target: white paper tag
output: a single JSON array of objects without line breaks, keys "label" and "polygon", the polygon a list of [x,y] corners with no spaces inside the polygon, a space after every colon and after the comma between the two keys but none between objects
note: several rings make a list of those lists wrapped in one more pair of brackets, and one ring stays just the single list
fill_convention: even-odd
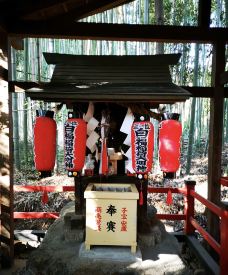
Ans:
[{"label": "white paper tag", "polygon": [[93,131],[87,139],[86,144],[87,147],[91,150],[93,150],[95,145],[96,145],[97,140],[101,137],[94,131]]},{"label": "white paper tag", "polygon": [[132,149],[131,146],[126,153],[123,154],[129,159],[132,159]]},{"label": "white paper tag", "polygon": [[98,119],[97,121],[93,116],[92,119],[91,117],[87,124],[87,135],[90,135],[95,129],[98,125],[99,123]]},{"label": "white paper tag", "polygon": [[123,122],[121,127],[120,130],[122,132],[128,134],[130,134],[132,124],[134,121],[134,117],[132,113],[130,108],[128,108],[128,110]]},{"label": "white paper tag", "polygon": [[127,166],[126,164],[126,170],[127,170],[131,173],[133,173],[131,174],[135,173],[134,169],[132,167],[132,160],[131,159],[127,161],[126,162]]},{"label": "white paper tag", "polygon": [[128,134],[126,138],[123,143],[124,144],[128,146],[131,146],[131,134]]},{"label": "white paper tag", "polygon": [[102,125],[105,124],[106,120],[104,116],[102,116],[101,123],[101,138],[104,139],[105,137],[105,127]]},{"label": "white paper tag", "polygon": [[94,106],[93,102],[89,102],[89,104],[87,112],[83,119],[87,122],[93,117],[94,113]]},{"label": "white paper tag", "polygon": [[97,147],[96,143],[90,150],[92,154],[93,153],[96,151]]}]

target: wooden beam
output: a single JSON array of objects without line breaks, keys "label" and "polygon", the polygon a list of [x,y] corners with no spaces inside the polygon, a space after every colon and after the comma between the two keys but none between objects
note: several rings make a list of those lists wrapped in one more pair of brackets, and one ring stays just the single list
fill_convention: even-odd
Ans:
[{"label": "wooden beam", "polygon": [[[213,97],[214,92],[214,88],[212,87],[200,87],[190,86],[192,87],[188,86],[180,86],[184,89],[188,91],[192,94],[191,97],[198,97],[209,98]],[[228,89],[227,91],[227,98],[228,96]]]},{"label": "wooden beam", "polygon": [[12,47],[17,50],[24,50],[24,43],[23,39],[19,38],[13,38],[13,36],[10,40],[11,44]]},{"label": "wooden beam", "polygon": [[[102,12],[104,11],[133,1],[134,0],[101,0],[99,1],[95,0],[89,1],[76,1],[76,7],[72,9],[68,9],[70,10],[61,16],[61,20],[65,20],[65,19],[69,21],[81,18],[87,17],[87,16]],[[25,18],[27,17],[31,18],[33,14],[41,13],[46,10],[66,4],[67,5],[68,0],[54,0],[28,1],[24,0],[19,2],[16,9],[20,11],[19,18]],[[59,21],[59,15],[58,15],[52,19]]]},{"label": "wooden beam", "polygon": [[[217,205],[220,205],[221,187],[220,183],[221,173],[221,160],[222,146],[223,124],[224,87],[221,85],[220,78],[221,73],[224,72],[225,66],[225,44],[222,42],[218,42],[213,45],[212,75],[212,86],[214,86],[214,96],[211,100],[210,109],[210,120],[209,143],[208,170],[208,199]],[[218,217],[209,211],[208,216],[208,231],[218,242],[220,233],[219,226],[220,222]]]},{"label": "wooden beam", "polygon": [[29,88],[39,87],[40,85],[40,84],[36,82],[26,81],[12,81],[12,85],[13,84],[16,86],[14,87],[18,87],[24,90],[31,89]]},{"label": "wooden beam", "polygon": [[224,41],[224,43],[228,43],[228,28],[211,28],[206,30],[199,27],[183,26],[171,26],[145,25],[123,24],[92,23],[79,22],[72,24],[65,24],[60,19],[58,25],[47,22],[19,21],[8,26],[8,32],[10,36],[29,37],[65,38],[74,39],[112,40],[131,41],[171,42],[175,43],[190,42],[212,43],[218,41]]},{"label": "wooden beam", "polygon": [[[63,22],[67,22],[71,24],[75,21],[101,12],[111,9],[116,7],[133,1],[134,0],[101,0],[99,1],[91,1],[91,4],[90,2],[85,5],[72,9],[68,12],[63,15],[61,15],[61,21]],[[59,16],[54,16],[56,17],[52,18],[50,22],[55,23],[53,24],[59,23]]]},{"label": "wooden beam", "polygon": [[[180,86],[184,89],[188,91],[192,94],[192,97],[210,98],[214,97],[214,93],[216,92],[214,88],[215,87],[206,87],[184,86]],[[224,97],[227,98],[228,98],[228,87],[225,87],[224,90]]]},{"label": "wooden beam", "polygon": [[40,1],[34,0],[22,0],[18,1],[12,0],[8,0],[1,4],[1,9],[0,13],[2,17],[14,17],[12,16],[20,17],[25,16],[32,13],[41,11],[48,8],[65,3],[68,0],[38,0]]},{"label": "wooden beam", "polygon": [[210,27],[210,23],[211,7],[211,0],[206,0],[208,1],[203,0],[199,0],[198,5],[198,26],[203,27],[201,28],[208,29]]},{"label": "wooden beam", "polygon": [[73,3],[69,3],[69,0],[43,0],[39,1],[25,0],[21,0],[20,2],[8,1],[3,7],[0,12],[1,17],[4,22],[23,20],[27,20],[38,21],[48,19],[53,20],[58,23],[61,16],[61,21],[65,20],[71,23],[77,19],[86,17],[118,6],[130,2],[134,0],[105,0],[99,1],[95,0],[85,1],[76,1]]},{"label": "wooden beam", "polygon": [[30,15],[33,13],[38,13],[43,11],[44,10],[52,8],[57,6],[62,5],[68,1],[69,0],[38,0],[40,1],[35,0],[31,1],[32,0],[20,0],[20,2],[17,2],[17,10],[21,11],[20,12],[20,17],[27,17],[25,16]]}]

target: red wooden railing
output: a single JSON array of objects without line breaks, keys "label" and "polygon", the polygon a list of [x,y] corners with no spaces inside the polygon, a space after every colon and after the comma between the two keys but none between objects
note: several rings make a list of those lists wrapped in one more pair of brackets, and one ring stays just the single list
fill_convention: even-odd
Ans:
[{"label": "red wooden railing", "polygon": [[[73,186],[31,186],[33,185],[26,186],[14,185],[14,191],[17,192],[68,192],[75,191],[75,187]],[[14,219],[39,219],[44,218],[55,219],[59,217],[59,213],[57,212],[14,212]]]},{"label": "red wooden railing", "polygon": [[[185,201],[184,214],[157,214],[157,217],[161,219],[174,220],[185,220],[185,231],[186,235],[192,234],[196,229],[213,249],[219,254],[220,258],[220,274],[223,275],[227,274],[228,268],[228,208],[225,204],[221,208],[216,205],[195,192],[195,181],[185,181],[185,189],[176,188],[172,188],[170,192],[175,193],[183,194],[185,197]],[[220,245],[194,218],[194,200],[196,199],[199,201],[220,218]],[[147,192],[154,193],[167,193],[170,188],[159,188],[149,187]],[[224,186],[228,186],[228,177],[222,177],[220,183]]]},{"label": "red wooden railing", "polygon": [[[169,188],[157,187],[153,187],[149,186],[148,189],[148,193],[165,193],[167,194],[169,190],[173,193],[184,194],[186,194],[186,189],[180,188]],[[156,216],[158,219],[171,220],[184,220],[186,219],[186,215],[184,214],[156,214]]]},{"label": "red wooden railing", "polygon": [[[208,243],[220,256],[220,274],[223,275],[227,274],[228,266],[228,208],[225,207],[221,208],[216,205],[195,192],[195,181],[185,181],[185,188],[168,188],[152,187],[148,187],[148,193],[165,193],[167,194],[169,190],[173,193],[182,194],[184,195],[185,206],[184,207],[184,214],[157,214],[158,219],[175,220],[185,220],[185,226],[184,230],[187,235],[194,233],[195,230],[198,230],[201,235]],[[196,198],[199,201],[220,218],[220,245],[194,218],[194,201]],[[74,186],[22,186],[14,185],[14,192],[67,192],[76,190]],[[14,219],[28,219],[53,218],[55,219],[59,217],[59,213],[55,212],[14,212]],[[228,177],[223,177],[220,181],[221,184],[228,187]]]}]

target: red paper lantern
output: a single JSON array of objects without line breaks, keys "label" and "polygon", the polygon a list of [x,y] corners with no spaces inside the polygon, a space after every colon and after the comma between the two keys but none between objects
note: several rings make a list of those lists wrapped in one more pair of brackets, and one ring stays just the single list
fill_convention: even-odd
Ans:
[{"label": "red paper lantern", "polygon": [[40,116],[42,117],[37,117],[34,126],[34,156],[35,168],[39,171],[49,171],[53,170],[55,164],[56,148],[56,123],[52,118],[48,117]]},{"label": "red paper lantern", "polygon": [[178,169],[180,165],[180,143],[182,132],[182,127],[180,122],[176,120],[168,119],[169,120],[165,120],[160,123],[159,136],[159,151],[160,163],[160,167],[162,171],[167,173],[170,172],[176,172]]},{"label": "red paper lantern", "polygon": [[65,151],[64,149],[65,157],[65,168],[69,171],[75,172],[79,171],[83,168],[85,160],[86,147],[87,127],[86,123],[83,119],[75,118],[71,118],[66,121],[65,126],[65,135],[64,133],[65,141]]},{"label": "red paper lantern", "polygon": [[132,155],[132,166],[135,172],[139,174],[144,174],[149,172],[152,168],[153,155],[154,143],[154,129],[153,124],[148,121],[144,121],[140,122],[134,122],[131,129],[131,133]]}]

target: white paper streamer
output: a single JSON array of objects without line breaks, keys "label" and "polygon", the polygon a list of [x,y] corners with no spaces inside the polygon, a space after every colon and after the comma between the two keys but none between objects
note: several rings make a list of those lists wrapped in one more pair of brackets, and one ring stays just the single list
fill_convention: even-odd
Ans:
[{"label": "white paper streamer", "polygon": [[132,148],[130,147],[126,153],[123,154],[130,160],[132,159]]},{"label": "white paper streamer", "polygon": [[130,134],[131,130],[132,123],[134,122],[134,117],[132,113],[130,108],[128,108],[128,110],[123,122],[121,127],[120,130],[122,132],[128,134]]},{"label": "white paper streamer", "polygon": [[[100,137],[94,130],[87,139],[86,145],[90,150],[92,153],[96,150],[97,149],[93,147],[95,146],[97,141]],[[93,152],[92,151],[93,149]]]},{"label": "white paper streamer", "polygon": [[98,125],[99,123],[98,119],[97,121],[93,116],[92,118],[90,118],[87,124],[87,135],[90,135],[95,129]]},{"label": "white paper streamer", "polygon": [[126,138],[123,143],[124,144],[128,146],[131,146],[131,134],[128,134]]},{"label": "white paper streamer", "polygon": [[83,119],[87,122],[93,117],[94,113],[94,106],[93,102],[89,102],[89,104],[87,112]]},{"label": "white paper streamer", "polygon": [[126,170],[130,171],[129,172],[133,174],[134,173],[135,173],[134,169],[132,167],[132,160],[131,159],[125,162],[127,163],[126,167]]},{"label": "white paper streamer", "polygon": [[102,117],[101,121],[101,138],[104,139],[105,137],[105,128],[106,127],[102,126],[103,125],[106,123],[106,119],[103,115]]}]

